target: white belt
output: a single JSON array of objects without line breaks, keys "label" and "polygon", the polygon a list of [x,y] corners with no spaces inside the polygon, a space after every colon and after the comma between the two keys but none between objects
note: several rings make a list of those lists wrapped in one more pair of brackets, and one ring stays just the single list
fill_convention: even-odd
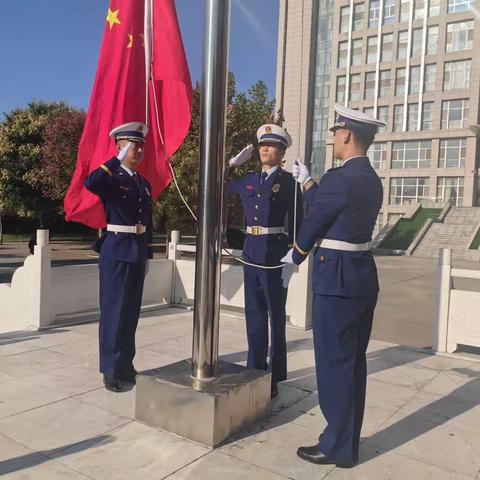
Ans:
[{"label": "white belt", "polygon": [[118,233],[130,233],[138,235],[144,234],[146,231],[146,226],[141,224],[137,224],[132,226],[122,225],[118,225],[108,224],[107,227],[107,231]]},{"label": "white belt", "polygon": [[247,226],[246,233],[254,236],[272,234],[281,234],[285,232],[285,231],[284,227],[272,227],[252,226]]},{"label": "white belt", "polygon": [[343,241],[328,239],[321,239],[317,241],[317,247],[346,251],[366,251],[370,250],[369,242],[365,243],[356,244]]}]

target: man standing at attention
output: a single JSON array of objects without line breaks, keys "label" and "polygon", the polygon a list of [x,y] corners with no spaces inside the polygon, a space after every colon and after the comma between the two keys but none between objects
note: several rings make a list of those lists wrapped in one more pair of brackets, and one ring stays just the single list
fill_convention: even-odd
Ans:
[{"label": "man standing at attention", "polygon": [[143,158],[144,144],[147,128],[142,122],[131,122],[115,128],[109,134],[114,139],[119,153],[92,172],[85,180],[85,188],[100,197],[104,208],[107,220],[106,234],[97,242],[97,250],[100,255],[99,265],[100,275],[100,306],[101,312],[99,329],[100,367],[105,387],[108,391],[119,392],[123,390],[124,382],[135,383],[136,371],[133,365],[133,359],[135,355],[135,336],[140,310],[147,259],[153,257],[150,246],[152,239],[152,212],[151,189],[149,182],[135,171]]},{"label": "man standing at attention", "polygon": [[369,245],[382,202],[383,190],[381,181],[372,167],[366,154],[382,122],[360,112],[336,105],[337,120],[331,130],[334,134],[334,157],[342,162],[342,166],[328,170],[317,185],[311,178],[308,170],[303,164],[294,166],[293,177],[305,187],[304,199],[307,206],[307,213],[298,234],[296,244],[282,260],[289,263],[301,264],[316,245],[312,280],[313,294],[313,332],[319,403],[327,424],[316,445],[309,447],[300,447],[297,453],[300,458],[318,464],[333,464],[345,468],[352,467],[358,460],[360,433],[363,420],[366,390],[366,355],[379,288],[376,266]]},{"label": "man standing at attention", "polygon": [[[245,308],[248,345],[247,367],[271,371],[272,375],[271,394],[274,398],[278,392],[277,384],[287,378],[286,326],[286,310],[287,280],[282,278],[282,268],[266,269],[261,267],[281,265],[280,259],[284,256],[293,240],[294,225],[295,181],[290,173],[283,170],[281,166],[286,149],[292,144],[290,135],[278,125],[267,124],[260,127],[257,132],[258,148],[262,168],[260,172],[250,173],[228,183],[228,194],[240,194],[247,226],[243,254],[244,260],[251,264],[259,266],[244,265]],[[250,145],[229,161],[230,167],[237,167],[244,164],[252,155],[254,147]],[[296,222],[300,224],[303,214],[300,189],[298,189]],[[268,319],[270,319],[271,337],[270,360],[267,365],[269,337]]]}]

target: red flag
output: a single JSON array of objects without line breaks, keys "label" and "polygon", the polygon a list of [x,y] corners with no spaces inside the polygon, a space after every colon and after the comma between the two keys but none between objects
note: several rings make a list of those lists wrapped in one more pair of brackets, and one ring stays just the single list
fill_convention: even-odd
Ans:
[{"label": "red flag", "polygon": [[[152,186],[152,195],[155,199],[170,182],[171,176],[167,159],[178,149],[188,132],[191,116],[192,86],[173,0],[111,0],[107,15],[103,41],[87,117],[79,147],[76,168],[64,202],[67,221],[77,221],[93,228],[103,228],[106,224],[105,214],[99,198],[84,188],[83,183],[86,175],[116,154],[115,142],[108,136],[111,129],[124,123],[135,121],[148,122],[149,130],[146,140],[144,159],[139,168],[140,173],[148,179]],[[146,120],[146,83],[145,48],[151,57],[151,76],[148,115]],[[151,18],[145,16],[145,5],[151,8]],[[144,37],[146,24],[147,38]]]}]

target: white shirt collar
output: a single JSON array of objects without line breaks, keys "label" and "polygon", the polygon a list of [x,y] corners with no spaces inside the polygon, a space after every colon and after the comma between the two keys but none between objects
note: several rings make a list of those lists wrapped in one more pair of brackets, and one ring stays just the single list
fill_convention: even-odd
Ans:
[{"label": "white shirt collar", "polygon": [[267,171],[267,170],[262,169],[262,172],[266,172],[267,174],[267,178],[269,178],[269,176],[275,172],[279,167],[278,165],[276,166],[275,166],[271,168]]},{"label": "white shirt collar", "polygon": [[131,177],[133,176],[135,172],[134,172],[124,165],[122,164],[120,165]]}]

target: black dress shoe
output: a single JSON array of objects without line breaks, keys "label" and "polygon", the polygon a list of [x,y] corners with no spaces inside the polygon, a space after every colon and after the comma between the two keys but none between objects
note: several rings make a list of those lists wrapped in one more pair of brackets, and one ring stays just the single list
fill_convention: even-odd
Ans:
[{"label": "black dress shoe", "polygon": [[278,394],[278,386],[276,382],[273,382],[271,386],[271,397],[272,399],[276,397]]},{"label": "black dress shoe", "polygon": [[136,377],[138,374],[138,372],[134,369],[132,369],[128,371],[123,373],[120,375],[121,379],[127,382],[135,384],[136,382]]},{"label": "black dress shoe", "polygon": [[356,462],[340,462],[330,458],[320,451],[319,444],[314,446],[304,447],[300,447],[297,451],[297,456],[304,460],[320,465],[334,465],[340,468],[352,468]]},{"label": "black dress shoe", "polygon": [[104,385],[106,389],[112,392],[121,392],[122,388],[120,380],[118,377],[111,375],[103,375],[103,379]]}]

